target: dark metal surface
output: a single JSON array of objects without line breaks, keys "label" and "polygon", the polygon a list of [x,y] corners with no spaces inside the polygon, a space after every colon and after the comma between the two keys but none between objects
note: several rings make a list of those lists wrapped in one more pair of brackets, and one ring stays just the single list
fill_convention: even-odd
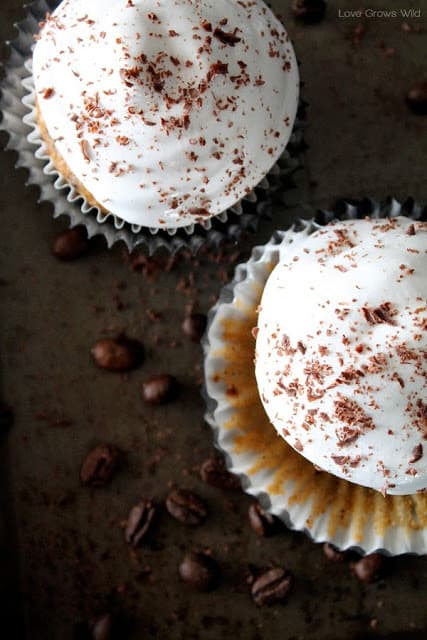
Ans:
[{"label": "dark metal surface", "polygon": [[[1,639],[64,640],[80,637],[81,623],[101,611],[111,610],[124,621],[120,638],[203,639],[233,638],[336,639],[376,637],[425,637],[427,626],[426,599],[427,559],[402,557],[391,560],[385,578],[371,585],[360,585],[347,566],[327,561],[320,548],[301,535],[288,532],[259,541],[246,520],[250,499],[237,492],[225,492],[201,483],[197,467],[212,450],[212,435],[203,420],[204,406],[199,394],[201,349],[181,334],[180,325],[188,304],[195,303],[197,311],[207,311],[231,269],[236,248],[245,257],[253,239],[227,250],[222,258],[181,259],[172,269],[150,277],[146,268],[135,270],[119,246],[108,252],[101,242],[95,243],[88,255],[73,263],[61,263],[50,254],[51,240],[66,223],[52,220],[49,204],[37,205],[37,188],[24,189],[25,171],[14,171],[14,155],[3,153],[0,160],[1,262],[1,317],[2,398],[14,408],[15,422],[8,434],[0,433],[0,591]],[[389,9],[392,3],[373,1],[368,3],[330,2],[326,21],[311,28],[295,24],[289,16],[289,3],[277,0],[271,4],[284,15],[302,66],[306,100],[310,103],[307,160],[308,169],[292,199],[327,207],[337,198],[366,196],[427,199],[425,172],[427,153],[426,119],[410,114],[403,99],[408,89],[425,74],[426,33],[402,30],[403,18],[366,19],[366,32],[356,45],[353,30],[361,20],[338,18],[338,9],[365,7]],[[207,500],[210,513],[205,525],[189,530],[162,511],[152,543],[131,554],[123,539],[122,522],[140,497],[165,498],[171,484],[192,489]],[[143,366],[127,376],[95,369],[89,348],[100,337],[123,330],[144,342],[147,354]],[[295,587],[286,605],[257,609],[251,601],[245,575],[248,563],[264,569],[271,564],[284,565],[295,574]],[[180,583],[176,570],[185,551],[210,549],[224,569],[221,588],[209,594],[192,593]],[[86,453],[99,442],[112,442],[124,453],[121,467],[107,488],[81,488],[78,471]],[[181,383],[180,398],[165,407],[145,407],[140,390],[143,379],[156,372],[175,374]],[[0,9],[0,41],[14,37],[13,22],[26,15],[19,0],[3,0]],[[256,242],[262,242],[287,219],[305,212],[298,208],[279,213],[257,233]],[[405,21],[427,27],[426,1],[403,3],[422,12],[421,19]],[[154,321],[152,311],[163,314]]]}]

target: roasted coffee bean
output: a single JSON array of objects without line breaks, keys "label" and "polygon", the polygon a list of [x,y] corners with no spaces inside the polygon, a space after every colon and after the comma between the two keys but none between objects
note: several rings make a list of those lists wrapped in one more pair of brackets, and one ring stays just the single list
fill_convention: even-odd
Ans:
[{"label": "roasted coffee bean", "polygon": [[314,24],[320,22],[324,18],[326,11],[326,2],[323,0],[294,0],[292,4],[292,13],[295,18],[307,24]]},{"label": "roasted coffee bean", "polygon": [[205,331],[207,324],[207,319],[206,315],[198,313],[194,313],[187,316],[184,320],[182,324],[182,330],[184,334],[188,337],[194,342],[200,342],[201,339]]},{"label": "roasted coffee bean", "polygon": [[80,472],[80,477],[82,484],[94,487],[102,486],[108,483],[111,479],[117,467],[119,459],[119,451],[114,445],[106,444],[101,444],[96,447],[88,454],[83,462]]},{"label": "roasted coffee bean", "polygon": [[262,536],[268,536],[272,535],[280,530],[280,521],[274,516],[263,509],[259,503],[252,503],[249,507],[248,513],[250,525],[257,535]]},{"label": "roasted coffee bean", "polygon": [[169,494],[166,500],[166,507],[170,515],[182,523],[189,526],[196,526],[201,524],[207,518],[207,509],[206,505],[202,499],[191,491],[183,489],[176,489]]},{"label": "roasted coffee bean", "polygon": [[293,578],[290,572],[283,568],[277,567],[267,571],[258,577],[253,584],[251,591],[253,600],[257,606],[270,605],[278,602],[282,602],[286,600],[293,584]]},{"label": "roasted coffee bean", "polygon": [[208,484],[221,489],[232,490],[241,489],[241,485],[239,477],[227,470],[223,458],[219,456],[214,456],[205,460],[201,465],[200,472],[201,479]]},{"label": "roasted coffee bean", "polygon": [[179,567],[179,574],[182,580],[198,591],[204,592],[213,590],[219,585],[221,572],[217,562],[210,556],[206,554],[190,552],[185,556]]},{"label": "roasted coffee bean", "polygon": [[423,81],[415,85],[407,94],[406,99],[407,104],[413,113],[417,115],[427,115],[427,81]]},{"label": "roasted coffee bean", "polygon": [[323,551],[326,557],[330,560],[334,562],[342,562],[348,558],[348,553],[339,551],[335,546],[327,542],[323,544]]},{"label": "roasted coffee bean", "polygon": [[112,638],[113,620],[111,614],[107,613],[97,618],[90,626],[91,628],[91,636],[92,640],[109,640]]},{"label": "roasted coffee bean", "polygon": [[91,351],[95,363],[101,368],[111,371],[118,372],[122,372],[130,370],[136,367],[143,360],[143,345],[136,340],[130,339],[124,336],[115,339],[109,338],[101,339],[96,342]]},{"label": "roasted coffee bean", "polygon": [[356,562],[351,564],[351,571],[360,581],[368,583],[373,582],[380,578],[383,571],[385,561],[383,555],[376,553],[364,556]]},{"label": "roasted coffee bean", "polygon": [[157,515],[157,509],[152,500],[142,500],[136,505],[130,511],[125,529],[125,539],[127,543],[134,547],[136,547],[150,534]]},{"label": "roasted coffee bean", "polygon": [[62,260],[73,260],[80,257],[88,251],[89,245],[85,228],[81,226],[76,226],[57,235],[52,245],[52,252],[54,256]]},{"label": "roasted coffee bean", "polygon": [[150,378],[142,384],[142,393],[144,401],[149,404],[158,405],[168,403],[176,398],[178,390],[178,383],[175,377],[169,374],[160,374]]}]

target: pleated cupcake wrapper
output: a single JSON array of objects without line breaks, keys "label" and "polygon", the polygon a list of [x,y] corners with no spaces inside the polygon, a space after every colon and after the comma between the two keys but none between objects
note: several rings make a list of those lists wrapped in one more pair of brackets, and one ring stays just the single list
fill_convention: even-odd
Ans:
[{"label": "pleated cupcake wrapper", "polygon": [[[56,169],[47,153],[35,116],[34,88],[31,71],[31,58],[35,35],[39,30],[39,22],[60,3],[56,0],[37,0],[27,6],[27,17],[15,25],[18,33],[15,39],[9,43],[10,56],[5,65],[5,77],[1,84],[0,110],[4,116],[0,127],[10,135],[6,148],[18,152],[16,167],[25,167],[29,173],[27,184],[35,184],[40,187],[40,201],[50,201],[53,205],[55,218],[66,214],[69,218],[71,227],[82,224],[86,227],[89,237],[103,234],[109,247],[122,240],[131,252],[142,245],[152,254],[162,248],[173,253],[185,248],[195,253],[203,246],[217,247],[225,240],[238,240],[244,232],[255,232],[261,218],[272,216],[272,193],[281,188],[293,188],[293,182],[286,178],[302,167],[302,153],[306,147],[303,139],[304,119],[297,116],[293,131],[286,150],[267,175],[247,196],[232,207],[200,224],[193,224],[180,229],[174,228],[159,230],[130,224],[111,214],[106,214],[90,204]],[[303,110],[304,104],[300,103],[299,113]]]},{"label": "pleated cupcake wrapper", "polygon": [[406,553],[427,554],[427,492],[411,496],[383,496],[378,492],[351,483],[324,472],[318,472],[312,464],[295,451],[278,435],[268,419],[258,395],[253,364],[255,343],[250,330],[257,325],[256,310],[269,274],[291,245],[301,242],[311,233],[333,219],[351,219],[367,216],[378,218],[405,215],[414,219],[427,219],[427,210],[409,199],[403,204],[392,198],[381,204],[367,199],[359,202],[340,202],[335,211],[312,211],[310,220],[300,220],[286,231],[277,231],[268,243],[254,248],[250,260],[237,266],[233,281],[222,290],[219,300],[209,314],[208,330],[204,339],[206,419],[213,429],[217,447],[224,453],[229,470],[240,476],[244,490],[257,498],[263,507],[279,517],[289,528],[305,532],[316,542],[328,541],[342,550],[352,548],[364,553],[379,551],[391,555]]}]

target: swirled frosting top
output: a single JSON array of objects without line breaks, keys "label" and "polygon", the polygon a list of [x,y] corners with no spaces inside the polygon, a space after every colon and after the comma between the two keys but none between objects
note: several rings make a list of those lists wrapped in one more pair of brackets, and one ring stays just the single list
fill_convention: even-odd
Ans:
[{"label": "swirled frosting top", "polygon": [[289,444],[321,469],[358,484],[391,494],[411,494],[427,488],[427,224],[400,217],[383,220],[359,220],[336,222],[287,247],[280,262],[271,274],[263,293],[259,315],[256,348],[256,374],[261,399],[273,425]]},{"label": "swirled frosting top", "polygon": [[64,0],[43,24],[33,53],[33,73],[37,101],[41,116],[56,149],[74,175],[102,207],[130,223],[156,228],[177,227],[203,221],[233,205],[258,184],[283,152],[292,130],[298,100],[298,73],[293,50],[283,26],[261,0]]}]

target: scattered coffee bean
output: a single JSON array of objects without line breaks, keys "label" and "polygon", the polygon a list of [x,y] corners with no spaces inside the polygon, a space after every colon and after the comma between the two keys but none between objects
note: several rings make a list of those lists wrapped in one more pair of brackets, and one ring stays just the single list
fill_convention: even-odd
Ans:
[{"label": "scattered coffee bean", "polygon": [[249,507],[248,513],[250,525],[257,535],[262,536],[269,536],[279,532],[281,523],[277,518],[263,509],[260,504],[256,502],[251,504]]},{"label": "scattered coffee bean", "polygon": [[253,600],[257,606],[270,605],[278,602],[282,602],[286,600],[293,584],[293,578],[290,572],[283,568],[277,567],[267,571],[258,577],[253,584],[251,591]]},{"label": "scattered coffee bean", "polygon": [[128,544],[134,547],[136,547],[150,534],[157,515],[157,509],[152,500],[142,500],[132,508],[129,514],[125,530],[125,539]]},{"label": "scattered coffee bean", "polygon": [[92,622],[90,626],[91,634],[91,638],[94,640],[110,640],[112,637],[113,620],[111,614],[107,613],[102,615]]},{"label": "scattered coffee bean", "polygon": [[294,0],[292,4],[292,11],[293,15],[296,19],[300,20],[306,24],[314,24],[320,22],[324,18],[326,11],[326,2],[323,0]]},{"label": "scattered coffee bean", "polygon": [[417,115],[427,115],[427,81],[423,81],[415,85],[407,94],[406,99],[407,104],[413,113]]},{"label": "scattered coffee bean", "polygon": [[224,459],[219,456],[214,456],[205,460],[201,465],[200,472],[201,479],[208,484],[221,489],[232,490],[241,489],[240,478],[226,469]]},{"label": "scattered coffee bean", "polygon": [[80,477],[82,484],[94,487],[103,486],[110,481],[118,464],[119,458],[119,450],[113,445],[107,444],[103,444],[97,446],[88,454],[83,462],[80,472]]},{"label": "scattered coffee bean", "polygon": [[351,564],[351,571],[360,581],[368,583],[373,582],[380,578],[385,564],[384,556],[383,555],[376,553],[364,556],[356,562]]},{"label": "scattered coffee bean", "polygon": [[185,335],[195,342],[200,342],[201,339],[205,331],[207,324],[207,319],[206,315],[198,313],[194,313],[187,316],[184,320],[182,324],[182,330]]},{"label": "scattered coffee bean", "polygon": [[52,252],[54,256],[62,260],[72,260],[78,258],[87,252],[89,247],[86,230],[83,226],[76,226],[57,235],[52,245]]},{"label": "scattered coffee bean", "polygon": [[142,393],[144,401],[149,404],[158,405],[166,404],[176,398],[178,391],[178,382],[174,376],[167,374],[161,374],[152,377],[143,383],[142,388]]},{"label": "scattered coffee bean", "polygon": [[189,526],[196,526],[201,524],[207,518],[207,508],[205,503],[201,498],[191,491],[183,489],[175,489],[167,496],[166,503],[166,507],[170,515],[182,523]]},{"label": "scattered coffee bean", "polygon": [[342,562],[348,558],[348,553],[340,551],[332,544],[326,542],[323,545],[323,551],[326,557],[330,560],[334,562]]},{"label": "scattered coffee bean", "polygon": [[136,340],[127,338],[123,335],[115,339],[107,338],[98,340],[92,348],[91,352],[95,362],[99,367],[110,371],[119,372],[129,371],[139,365],[143,358],[143,345]]},{"label": "scattered coffee bean", "polygon": [[209,555],[202,553],[197,553],[191,552],[185,556],[179,567],[179,574],[182,580],[198,591],[204,592],[213,590],[219,585],[220,579],[220,569],[216,561]]}]

